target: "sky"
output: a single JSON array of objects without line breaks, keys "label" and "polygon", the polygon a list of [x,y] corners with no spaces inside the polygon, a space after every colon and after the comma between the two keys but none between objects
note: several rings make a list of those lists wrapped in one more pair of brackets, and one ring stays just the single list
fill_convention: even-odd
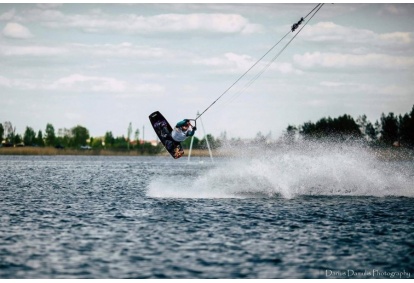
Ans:
[{"label": "sky", "polygon": [[[156,139],[148,118],[153,111],[160,111],[173,126],[183,118],[194,118],[221,95],[290,30],[291,25],[310,12],[316,4],[248,4],[216,4],[210,3],[188,4],[0,4],[0,124],[10,120],[18,133],[23,134],[27,126],[44,131],[48,122],[57,130],[82,125],[95,137],[102,136],[109,130],[116,136],[127,135],[129,122],[147,140]],[[356,118],[364,113],[373,124],[384,113],[404,114],[410,111],[414,103],[414,4],[351,4],[325,4],[300,32],[273,63],[269,65],[272,60],[299,29],[291,33],[199,118],[197,137],[202,138],[205,132],[217,137],[225,133],[228,138],[254,138],[258,132],[278,139],[289,125],[299,125],[309,121],[315,122],[323,117],[337,117],[346,113]]]}]

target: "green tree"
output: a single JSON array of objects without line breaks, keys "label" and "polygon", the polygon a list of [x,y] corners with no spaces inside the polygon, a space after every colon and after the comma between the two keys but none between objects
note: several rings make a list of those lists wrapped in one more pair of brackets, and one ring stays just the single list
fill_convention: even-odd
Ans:
[{"label": "green tree", "polygon": [[302,126],[299,127],[300,129],[299,133],[306,138],[315,136],[316,134],[316,125],[310,121],[309,122],[305,122]]},{"label": "green tree", "polygon": [[138,146],[140,144],[139,140],[140,130],[138,129],[136,129],[135,134],[135,140],[137,143]]},{"label": "green tree", "polygon": [[221,146],[221,144],[219,140],[214,138],[214,136],[210,134],[208,134],[201,140],[200,140],[199,144],[199,148],[202,149],[206,149],[208,148],[207,143],[207,138],[211,149],[215,149]]},{"label": "green tree", "polygon": [[377,141],[377,136],[378,134],[376,128],[369,122],[368,122],[365,127],[365,133],[369,141]]},{"label": "green tree", "polygon": [[405,114],[404,116],[400,116],[399,121],[399,128],[401,143],[406,146],[413,147],[414,147],[414,105],[410,113]]},{"label": "green tree", "polygon": [[22,143],[23,140],[20,134],[16,134],[15,136],[14,134],[14,139],[13,143],[16,145]]},{"label": "green tree", "polygon": [[105,133],[104,141],[105,143],[105,147],[108,148],[112,147],[114,144],[115,140],[111,131]]},{"label": "green tree", "polygon": [[340,135],[358,137],[362,137],[362,134],[360,129],[358,125],[353,118],[349,115],[344,114],[346,115],[340,116],[337,118],[333,119],[333,125],[334,133],[336,133]]},{"label": "green tree", "polygon": [[127,143],[128,143],[127,145],[129,151],[130,148],[131,139],[132,129],[132,123],[130,122],[128,127],[127,138]]},{"label": "green tree", "polygon": [[4,128],[2,124],[0,122],[0,145],[2,143],[4,134]]},{"label": "green tree", "polygon": [[70,146],[75,147],[85,146],[87,143],[88,138],[89,140],[89,132],[85,127],[78,125],[71,129],[71,131],[72,137],[70,141]]},{"label": "green tree", "polygon": [[45,135],[46,133],[45,140],[45,144],[48,146],[55,146],[56,144],[56,139],[55,130],[52,124],[48,123],[46,126]]},{"label": "green tree", "polygon": [[91,142],[91,147],[95,149],[102,149],[103,145],[102,144],[103,140],[100,138],[94,138]]},{"label": "green tree", "polygon": [[329,118],[323,118],[316,122],[315,126],[316,128],[316,134],[320,137],[327,137],[333,135],[333,134],[335,131],[334,127],[334,123],[331,117],[327,117]]},{"label": "green tree", "polygon": [[309,122],[304,123],[300,128],[300,134],[307,138],[322,138],[333,137],[343,139],[350,137],[361,137],[362,135],[361,131],[358,125],[355,121],[350,115],[345,114],[333,119],[329,117],[327,118],[322,118],[315,123]]},{"label": "green tree", "polygon": [[186,140],[181,143],[184,149],[189,149],[191,144],[191,140],[193,139],[193,149],[198,149],[199,147],[200,140],[195,136],[194,137],[190,137],[186,139]]},{"label": "green tree", "polygon": [[153,146],[152,144],[148,142],[143,142],[145,143],[141,144],[139,149],[137,150],[142,154],[157,154],[161,152],[164,148],[162,144],[158,144],[157,146]]},{"label": "green tree", "polygon": [[13,128],[12,123],[10,121],[6,121],[4,124],[4,138],[6,141],[6,143],[13,144],[14,144],[15,130],[15,128]]},{"label": "green tree", "polygon": [[393,113],[389,113],[386,117],[383,112],[381,118],[381,125],[382,129],[381,130],[381,141],[385,143],[385,144],[392,145],[395,141],[399,141],[399,132],[398,134],[399,127],[398,120],[396,116],[395,117]]},{"label": "green tree", "polygon": [[114,139],[114,142],[113,147],[117,149],[128,149],[128,144],[127,140],[123,135],[122,137],[118,137]]},{"label": "green tree", "polygon": [[26,146],[33,146],[31,145],[35,144],[36,138],[36,134],[32,127],[26,127],[26,129],[23,137],[23,141]]},{"label": "green tree", "polygon": [[288,143],[292,143],[296,140],[295,139],[296,134],[298,131],[297,127],[290,125],[288,125],[288,126],[285,133],[284,134],[284,140]]},{"label": "green tree", "polygon": [[58,129],[58,134],[56,139],[55,144],[59,146],[68,147],[72,146],[72,140],[73,136],[72,133],[72,129],[63,128],[59,128],[61,129]]},{"label": "green tree", "polygon": [[256,136],[253,141],[254,143],[259,144],[265,144],[268,139],[269,136],[270,138],[270,135],[266,136],[264,136],[261,132],[260,130],[256,135]]},{"label": "green tree", "polygon": [[43,147],[45,144],[43,139],[43,135],[41,130],[39,130],[37,136],[35,140],[35,143],[39,146]]},{"label": "green tree", "polygon": [[373,125],[370,121],[368,121],[367,117],[364,113],[364,115],[358,117],[356,121],[357,125],[358,125],[362,135],[364,136],[366,140],[371,141],[376,141],[377,137],[377,133],[376,130]]}]

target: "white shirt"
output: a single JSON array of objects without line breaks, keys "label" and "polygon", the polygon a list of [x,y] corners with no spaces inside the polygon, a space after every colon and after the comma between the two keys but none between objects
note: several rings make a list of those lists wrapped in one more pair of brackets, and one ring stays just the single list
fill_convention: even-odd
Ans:
[{"label": "white shirt", "polygon": [[175,141],[180,142],[184,141],[187,137],[187,133],[190,129],[185,130],[187,131],[182,131],[182,129],[180,128],[175,127],[171,134],[172,137]]}]

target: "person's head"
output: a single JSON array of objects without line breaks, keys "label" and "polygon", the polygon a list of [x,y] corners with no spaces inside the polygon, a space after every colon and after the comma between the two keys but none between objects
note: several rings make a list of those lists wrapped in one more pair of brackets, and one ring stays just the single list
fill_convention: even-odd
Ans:
[{"label": "person's head", "polygon": [[188,122],[180,128],[184,131],[188,130],[188,129],[190,125],[190,123]]}]

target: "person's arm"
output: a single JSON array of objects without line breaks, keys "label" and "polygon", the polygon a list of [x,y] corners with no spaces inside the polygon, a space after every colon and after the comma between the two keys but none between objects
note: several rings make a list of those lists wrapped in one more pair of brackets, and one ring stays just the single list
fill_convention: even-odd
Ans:
[{"label": "person's arm", "polygon": [[186,135],[186,136],[190,137],[194,135],[196,130],[198,129],[195,127],[194,128],[193,126],[192,131],[188,131]]}]

